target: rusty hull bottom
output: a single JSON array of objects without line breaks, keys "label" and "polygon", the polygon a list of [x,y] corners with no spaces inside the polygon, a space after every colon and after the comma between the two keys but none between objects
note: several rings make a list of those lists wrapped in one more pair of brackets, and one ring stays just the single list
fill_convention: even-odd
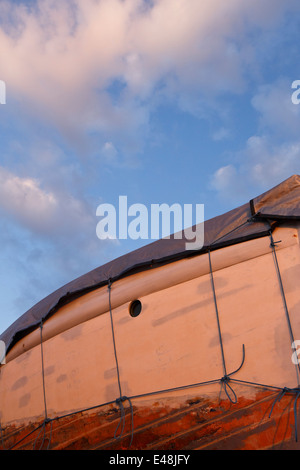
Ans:
[{"label": "rusty hull bottom", "polygon": [[[150,406],[137,407],[133,402],[133,417],[134,431],[132,444],[130,450],[276,450],[300,449],[300,443],[296,442],[295,435],[294,402],[296,396],[287,394],[277,401],[269,418],[269,414],[279,392],[259,391],[252,399],[239,397],[237,404],[231,403],[228,399],[212,401],[197,396],[188,400],[179,408],[165,407],[154,401]],[[37,426],[43,422],[37,423],[21,428],[11,426],[2,430],[2,449],[17,449],[88,450],[128,450],[131,438],[131,410],[128,402],[123,402],[126,413],[124,431],[122,436],[115,440],[114,435],[120,420],[120,410],[117,405],[110,405],[91,413],[80,413],[67,417],[53,420],[36,431]],[[118,435],[122,429],[122,422],[118,429]]]}]

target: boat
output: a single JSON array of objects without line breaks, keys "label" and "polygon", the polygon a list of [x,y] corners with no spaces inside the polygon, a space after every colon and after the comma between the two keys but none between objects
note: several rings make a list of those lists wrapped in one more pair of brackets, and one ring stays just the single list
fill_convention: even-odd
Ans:
[{"label": "boat", "polygon": [[204,222],[204,246],[199,250],[186,250],[184,236],[158,240],[120,257],[66,284],[35,305],[12,324],[0,337],[5,346],[5,358],[0,368],[0,401],[1,449],[10,450],[38,449],[59,450],[162,451],[299,449],[298,401],[300,394],[298,350],[300,343],[300,261],[299,238],[300,216],[300,175],[294,175],[276,186],[235,209]]}]

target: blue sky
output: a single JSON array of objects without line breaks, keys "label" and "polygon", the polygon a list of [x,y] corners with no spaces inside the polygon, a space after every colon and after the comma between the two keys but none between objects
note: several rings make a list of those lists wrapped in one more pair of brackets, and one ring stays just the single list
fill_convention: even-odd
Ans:
[{"label": "blue sky", "polygon": [[129,204],[140,203],[148,206],[155,203],[205,204],[205,220],[236,207],[300,171],[300,106],[292,103],[292,82],[300,79],[300,5],[298,0],[226,0],[50,0],[12,1],[0,0],[0,79],[6,82],[6,105],[0,105],[0,286],[0,331],[4,330],[34,304],[64,284],[106,262],[145,244],[145,240],[99,240],[96,235],[96,209],[101,202],[117,205],[119,195],[127,195]]}]

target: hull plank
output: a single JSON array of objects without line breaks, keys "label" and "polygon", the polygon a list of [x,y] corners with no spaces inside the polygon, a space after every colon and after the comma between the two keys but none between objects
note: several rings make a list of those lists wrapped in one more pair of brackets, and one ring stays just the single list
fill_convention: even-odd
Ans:
[{"label": "hull plank", "polygon": [[[206,233],[208,242],[204,250],[190,256],[183,254],[176,240],[167,245],[165,240],[128,255],[63,287],[32,308],[1,336],[9,340],[5,363],[0,366],[0,443],[3,449],[65,449],[132,450],[299,449],[297,407],[300,396],[300,369],[296,347],[300,345],[300,252],[299,248],[300,218],[300,176],[295,176],[238,209],[208,221]],[[132,315],[131,307],[134,300],[140,309]]]},{"label": "hull plank", "polygon": [[162,406],[155,402],[148,406],[134,406],[134,431],[132,440],[131,427],[132,423],[130,410],[126,408],[126,421],[123,435],[115,439],[114,434],[120,419],[119,409],[112,405],[100,411],[88,414],[84,413],[54,421],[50,430],[50,423],[47,424],[45,434],[38,429],[26,438],[38,423],[21,429],[9,427],[3,431],[3,448],[8,448],[27,450],[36,449],[67,450],[218,450],[291,449],[299,449],[299,443],[295,442],[294,430],[293,397],[286,394],[274,408],[271,417],[268,417],[278,393],[264,390],[256,390],[255,396],[250,399],[240,398],[236,405],[227,400],[213,400],[203,399],[200,394],[189,399],[180,407]]}]

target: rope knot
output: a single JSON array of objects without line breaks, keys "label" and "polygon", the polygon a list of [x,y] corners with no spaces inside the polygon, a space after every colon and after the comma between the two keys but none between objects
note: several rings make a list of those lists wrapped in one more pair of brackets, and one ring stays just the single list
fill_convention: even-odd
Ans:
[{"label": "rope knot", "polygon": [[[132,403],[130,398],[126,396],[121,396],[115,400],[116,404],[119,406],[121,414],[120,416],[120,420],[115,431],[114,436],[115,439],[121,439],[124,433],[125,425],[125,409],[123,403],[128,400],[130,406],[131,416],[131,438],[129,446],[130,448],[133,440],[134,427],[133,408]],[[119,436],[117,436],[117,432],[120,426],[122,426],[121,429]]]},{"label": "rope knot", "polygon": [[272,238],[270,245],[270,247],[275,248],[277,244],[278,244],[282,242],[281,240],[277,241],[274,241]]},{"label": "rope knot", "polygon": [[280,402],[283,397],[284,397],[286,393],[291,393],[296,395],[294,401],[294,411],[295,431],[295,441],[298,442],[297,421],[298,421],[297,412],[297,402],[300,396],[300,386],[298,385],[297,387],[293,388],[284,387],[278,394],[273,403],[269,415],[269,419],[277,402]]},{"label": "rope knot", "polygon": [[221,379],[220,378],[221,382],[226,383],[231,380],[229,375],[224,375]]},{"label": "rope knot", "polygon": [[243,343],[243,354],[242,361],[240,365],[237,369],[230,373],[229,374],[225,373],[223,377],[220,380],[222,387],[224,384],[224,389],[227,396],[231,403],[236,404],[237,402],[237,396],[231,385],[229,383],[231,380],[231,376],[237,373],[242,367],[244,363],[245,359],[245,347]]},{"label": "rope knot", "polygon": [[284,387],[284,390],[288,392],[296,393],[296,394],[300,393],[300,385],[296,387],[291,389],[286,387]]},{"label": "rope knot", "polygon": [[123,402],[128,401],[129,401],[129,398],[126,396],[122,396],[120,397],[115,400],[116,404],[118,404],[118,405]]}]

